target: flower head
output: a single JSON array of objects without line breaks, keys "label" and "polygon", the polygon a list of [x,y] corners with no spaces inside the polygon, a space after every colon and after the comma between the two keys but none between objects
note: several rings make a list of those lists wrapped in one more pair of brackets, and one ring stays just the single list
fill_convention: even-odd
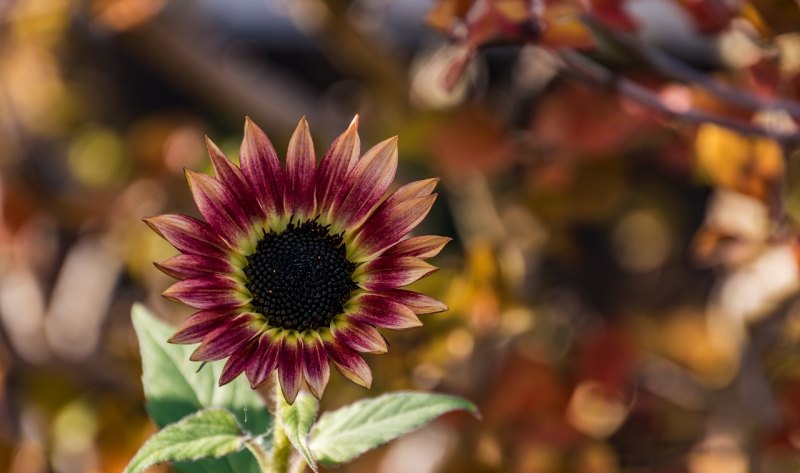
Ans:
[{"label": "flower head", "polygon": [[184,321],[170,342],[188,344],[201,342],[190,358],[199,361],[227,360],[219,381],[224,385],[244,372],[254,388],[276,370],[285,399],[292,403],[305,380],[314,396],[321,397],[330,375],[329,359],[347,379],[369,388],[372,373],[360,353],[386,353],[388,345],[376,328],[405,329],[422,325],[417,315],[442,311],[447,307],[433,298],[400,288],[433,272],[436,268],[423,261],[437,254],[450,239],[437,236],[406,237],[426,215],[434,202],[436,178],[406,184],[384,199],[397,168],[397,140],[393,137],[378,144],[361,156],[357,117],[317,163],[307,122],[302,118],[290,141],[284,168],[268,138],[253,122],[246,118],[239,167],[231,162],[210,140],[206,140],[216,177],[187,171],[187,178],[195,201],[205,221],[182,215],[163,215],[145,219],[146,223],[182,253],[155,266],[178,281],[164,292],[164,296],[199,310]]}]

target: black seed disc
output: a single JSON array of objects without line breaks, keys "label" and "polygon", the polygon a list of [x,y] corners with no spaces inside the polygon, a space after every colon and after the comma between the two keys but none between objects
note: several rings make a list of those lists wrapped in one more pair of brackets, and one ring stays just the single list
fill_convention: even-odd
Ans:
[{"label": "black seed disc", "polygon": [[333,317],[343,311],[343,305],[357,286],[351,278],[356,265],[347,259],[345,246],[341,235],[330,235],[327,227],[320,226],[315,220],[297,224],[291,222],[284,231],[265,233],[257,245],[256,251],[248,257],[244,272],[247,277],[246,286],[253,298],[251,303],[256,311],[264,315],[271,326],[300,330],[328,327]]}]

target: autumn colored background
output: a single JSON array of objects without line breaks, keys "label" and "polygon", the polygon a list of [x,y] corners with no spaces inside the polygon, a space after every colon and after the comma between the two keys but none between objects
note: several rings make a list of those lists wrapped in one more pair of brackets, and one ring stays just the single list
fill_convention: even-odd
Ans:
[{"label": "autumn colored background", "polygon": [[800,469],[800,326],[797,220],[800,215],[800,157],[797,153],[800,80],[800,6],[792,0],[352,0],[189,0],[6,0],[0,3],[0,472],[118,473],[154,428],[144,411],[139,354],[129,315],[132,302],[143,301],[168,321],[179,321],[189,310],[159,297],[170,281],[151,265],[175,252],[140,221],[142,217],[166,212],[196,214],[182,169],[210,170],[202,137],[207,134],[235,157],[246,114],[267,131],[280,151],[300,116],[308,117],[319,153],[359,113],[364,147],[396,134],[400,136],[400,182],[441,175],[440,199],[418,232],[455,238],[434,263],[443,268],[419,286],[449,304],[447,313],[426,316],[423,329],[388,335],[391,353],[367,358],[376,376],[371,393],[333,376],[322,404],[328,408],[394,389],[428,390],[462,395],[480,405],[483,421],[453,414],[342,469],[346,472],[695,473],[794,472]]}]

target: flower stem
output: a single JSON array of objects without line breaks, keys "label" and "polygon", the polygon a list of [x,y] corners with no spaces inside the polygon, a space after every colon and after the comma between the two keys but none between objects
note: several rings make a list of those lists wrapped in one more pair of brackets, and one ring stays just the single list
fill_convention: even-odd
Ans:
[{"label": "flower stem", "polygon": [[264,473],[269,473],[270,463],[268,458],[267,453],[261,445],[260,441],[256,439],[250,439],[245,442],[245,445],[249,451],[253,454],[259,466],[259,470]]},{"label": "flower stem", "polygon": [[282,416],[281,414],[286,402],[280,389],[280,385],[276,372],[274,387],[275,409],[275,415],[273,433],[273,449],[271,467],[270,473],[289,473],[289,461],[292,450],[291,444],[286,434],[281,420]]},{"label": "flower stem", "polygon": [[293,462],[293,464],[290,469],[290,473],[305,473],[306,471],[306,462],[302,458],[298,458],[297,461]]}]

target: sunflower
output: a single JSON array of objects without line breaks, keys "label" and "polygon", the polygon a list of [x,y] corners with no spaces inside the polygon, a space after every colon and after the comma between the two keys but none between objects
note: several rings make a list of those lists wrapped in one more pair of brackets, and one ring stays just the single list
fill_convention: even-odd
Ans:
[{"label": "sunflower", "polygon": [[194,200],[204,220],[174,213],[144,219],[147,224],[182,253],[155,266],[178,281],[162,293],[165,297],[197,309],[169,340],[177,344],[201,343],[191,356],[192,361],[227,360],[220,377],[220,386],[230,382],[244,372],[254,388],[262,383],[276,370],[284,398],[292,404],[304,381],[315,396],[320,399],[330,376],[329,360],[348,379],[368,389],[373,376],[361,353],[385,353],[388,345],[376,328],[405,329],[422,325],[417,315],[445,311],[444,304],[426,295],[400,288],[437,270],[423,260],[436,255],[450,239],[438,236],[407,237],[410,231],[426,216],[434,202],[437,178],[408,183],[384,199],[397,169],[397,138],[386,139],[360,157],[357,116],[317,163],[308,125],[302,118],[290,140],[284,169],[267,135],[247,118],[240,150],[240,167],[230,161],[212,141],[205,139],[216,177],[185,171]]}]

